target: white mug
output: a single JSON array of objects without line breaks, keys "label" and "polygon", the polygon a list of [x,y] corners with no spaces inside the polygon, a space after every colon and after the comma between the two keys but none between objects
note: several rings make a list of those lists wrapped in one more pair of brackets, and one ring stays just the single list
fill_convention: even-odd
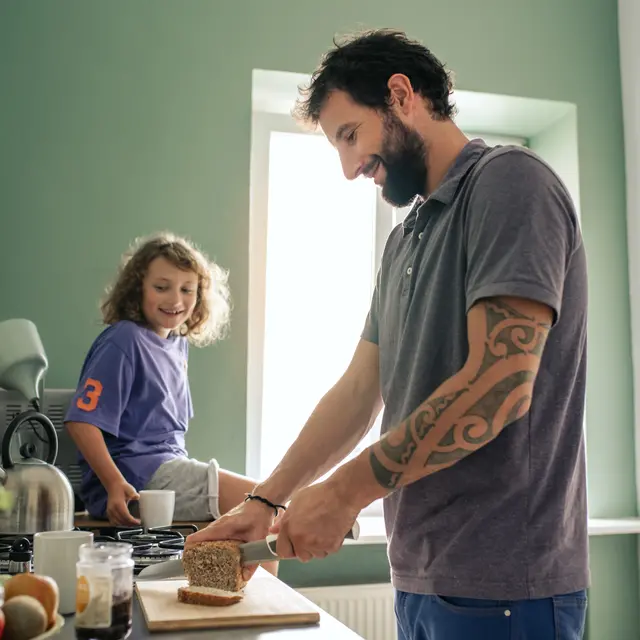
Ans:
[{"label": "white mug", "polygon": [[33,571],[37,574],[51,577],[57,583],[59,591],[59,613],[63,615],[75,613],[76,607],[76,564],[79,558],[79,547],[86,543],[93,543],[93,533],[84,531],[49,531],[36,533],[33,537]]},{"label": "white mug", "polygon": [[139,494],[139,499],[138,503],[141,523],[144,529],[164,527],[168,527],[172,525],[175,506],[175,492],[170,490],[142,490],[138,492]]}]

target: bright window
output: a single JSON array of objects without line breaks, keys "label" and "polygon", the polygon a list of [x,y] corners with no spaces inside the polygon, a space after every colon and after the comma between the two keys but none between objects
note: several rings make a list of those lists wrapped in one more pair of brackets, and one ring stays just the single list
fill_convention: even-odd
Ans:
[{"label": "bright window", "polygon": [[336,381],[347,367],[362,328],[375,282],[374,246],[376,199],[375,184],[362,180],[350,182],[344,179],[335,151],[323,136],[272,132],[270,138],[266,278],[266,293],[262,415],[263,440],[260,455],[260,475],[267,476],[289,447],[321,397]]}]

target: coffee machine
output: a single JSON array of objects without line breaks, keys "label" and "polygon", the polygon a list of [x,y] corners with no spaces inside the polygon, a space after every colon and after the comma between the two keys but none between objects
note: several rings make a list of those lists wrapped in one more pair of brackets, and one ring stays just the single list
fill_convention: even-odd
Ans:
[{"label": "coffee machine", "polygon": [[[1,436],[0,445],[0,533],[5,534],[31,534],[41,531],[74,529],[74,497],[71,485],[65,474],[54,466],[58,453],[58,437],[53,422],[41,411],[40,384],[48,366],[46,355],[36,327],[31,321],[24,319],[12,319],[0,323],[0,388],[19,393],[27,402],[28,407],[14,415]],[[37,457],[34,444],[26,442],[19,446],[16,456],[14,440],[21,427],[27,427],[37,434],[39,426],[45,435],[37,437],[45,444],[45,453],[42,458]]]}]

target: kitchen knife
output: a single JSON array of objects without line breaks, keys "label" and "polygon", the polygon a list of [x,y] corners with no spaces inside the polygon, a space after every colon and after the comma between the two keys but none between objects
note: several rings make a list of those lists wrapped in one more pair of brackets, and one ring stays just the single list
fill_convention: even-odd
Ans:
[{"label": "kitchen knife", "polygon": [[[245,543],[239,546],[242,557],[242,561],[244,565],[253,564],[265,561],[273,561],[279,559],[276,552],[277,534],[273,534],[268,536],[263,540]],[[355,521],[353,527],[346,535],[345,540],[349,539],[354,540],[358,540],[360,530],[359,523]]]},{"label": "kitchen knife", "polygon": [[[270,561],[279,560],[276,552],[277,534],[272,534],[261,540],[241,544],[239,548],[242,558],[242,564],[254,564],[265,561]],[[157,580],[184,577],[184,571],[181,559],[175,559],[154,564],[144,568],[135,578],[137,580]],[[356,521],[351,529],[344,539],[358,540],[360,531],[359,523]]]}]

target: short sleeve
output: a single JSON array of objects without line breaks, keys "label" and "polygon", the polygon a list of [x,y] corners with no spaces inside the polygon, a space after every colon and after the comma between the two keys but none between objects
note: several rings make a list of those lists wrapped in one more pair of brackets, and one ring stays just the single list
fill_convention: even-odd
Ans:
[{"label": "short sleeve", "polygon": [[105,342],[97,347],[87,360],[83,369],[77,391],[70,404],[65,420],[75,422],[83,422],[91,424],[116,437],[119,435],[120,420],[128,401],[133,381],[133,370],[130,360],[120,347],[111,342]]},{"label": "short sleeve", "polygon": [[372,297],[369,311],[366,318],[364,327],[361,334],[361,338],[367,341],[375,344],[379,344],[378,327],[380,288],[380,269],[377,276],[376,283]]},{"label": "short sleeve", "polygon": [[548,305],[554,311],[554,324],[560,316],[565,276],[572,256],[580,240],[577,218],[570,196],[559,178],[543,162],[521,150],[511,150],[492,158],[479,171],[470,193],[465,230],[465,242],[467,259],[466,298],[467,311],[482,298],[501,296],[523,297]]}]

